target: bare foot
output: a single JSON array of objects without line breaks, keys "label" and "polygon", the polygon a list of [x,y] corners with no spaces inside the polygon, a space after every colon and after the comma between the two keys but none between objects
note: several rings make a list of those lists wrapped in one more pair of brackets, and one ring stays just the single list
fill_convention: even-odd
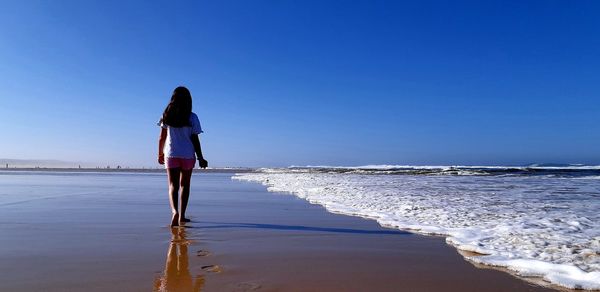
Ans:
[{"label": "bare foot", "polygon": [[183,217],[180,217],[179,221],[180,223],[187,222],[191,222],[191,220],[187,218]]},{"label": "bare foot", "polygon": [[171,227],[174,227],[179,226],[179,222],[178,217],[179,219],[179,215],[178,213],[174,213],[172,219],[171,223]]}]

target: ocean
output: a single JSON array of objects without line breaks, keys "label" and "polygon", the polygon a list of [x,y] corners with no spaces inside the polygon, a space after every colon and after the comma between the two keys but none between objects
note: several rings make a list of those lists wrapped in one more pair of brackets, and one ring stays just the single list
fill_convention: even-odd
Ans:
[{"label": "ocean", "polygon": [[317,166],[313,167],[264,168],[252,173],[236,174],[233,179],[262,183],[272,192],[290,193],[324,207],[331,212],[376,219],[383,226],[420,233],[445,236],[447,243],[461,250],[482,254],[465,258],[479,264],[508,268],[523,277],[540,277],[547,281],[567,288],[588,289],[600,289],[600,166],[541,166],[535,165],[524,167],[498,166],[407,166],[386,165],[380,166],[346,167]]}]

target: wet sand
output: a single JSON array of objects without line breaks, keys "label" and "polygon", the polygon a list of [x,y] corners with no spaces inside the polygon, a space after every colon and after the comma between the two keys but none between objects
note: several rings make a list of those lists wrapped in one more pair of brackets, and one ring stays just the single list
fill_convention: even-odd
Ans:
[{"label": "wet sand", "polygon": [[230,180],[231,173],[207,173],[194,176],[188,213],[192,221],[182,228],[167,228],[170,217],[166,192],[166,176],[158,174],[54,174],[0,173],[0,291],[298,291],[553,291],[524,281],[504,272],[478,268],[466,261],[440,237],[428,237],[380,227],[375,221],[328,213],[322,208],[290,195],[269,193],[261,185]]}]

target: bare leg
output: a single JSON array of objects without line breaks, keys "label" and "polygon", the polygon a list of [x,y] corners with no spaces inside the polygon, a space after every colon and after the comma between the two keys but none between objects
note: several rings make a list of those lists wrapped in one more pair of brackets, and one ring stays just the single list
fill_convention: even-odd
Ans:
[{"label": "bare leg", "polygon": [[178,198],[179,188],[180,174],[181,170],[178,168],[169,168],[167,170],[169,185],[169,196],[171,209],[172,213],[172,217],[171,226],[178,226],[179,217],[178,206]]},{"label": "bare leg", "polygon": [[190,189],[190,185],[191,177],[193,169],[189,169],[191,170],[182,170],[181,173],[180,185],[181,187],[181,205],[179,217],[179,221],[180,223],[185,222],[189,222],[190,220],[185,217],[185,214],[187,206],[189,199]]}]

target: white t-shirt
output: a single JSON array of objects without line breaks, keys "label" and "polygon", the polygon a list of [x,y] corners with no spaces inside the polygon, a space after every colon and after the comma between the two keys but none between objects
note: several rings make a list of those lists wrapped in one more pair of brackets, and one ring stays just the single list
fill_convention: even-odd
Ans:
[{"label": "white t-shirt", "polygon": [[203,132],[198,118],[196,114],[192,112],[190,115],[190,121],[191,127],[172,127],[163,123],[162,121],[159,121],[158,126],[167,130],[167,136],[163,150],[165,157],[170,157],[196,159],[195,152],[191,137],[192,135],[199,134]]}]

